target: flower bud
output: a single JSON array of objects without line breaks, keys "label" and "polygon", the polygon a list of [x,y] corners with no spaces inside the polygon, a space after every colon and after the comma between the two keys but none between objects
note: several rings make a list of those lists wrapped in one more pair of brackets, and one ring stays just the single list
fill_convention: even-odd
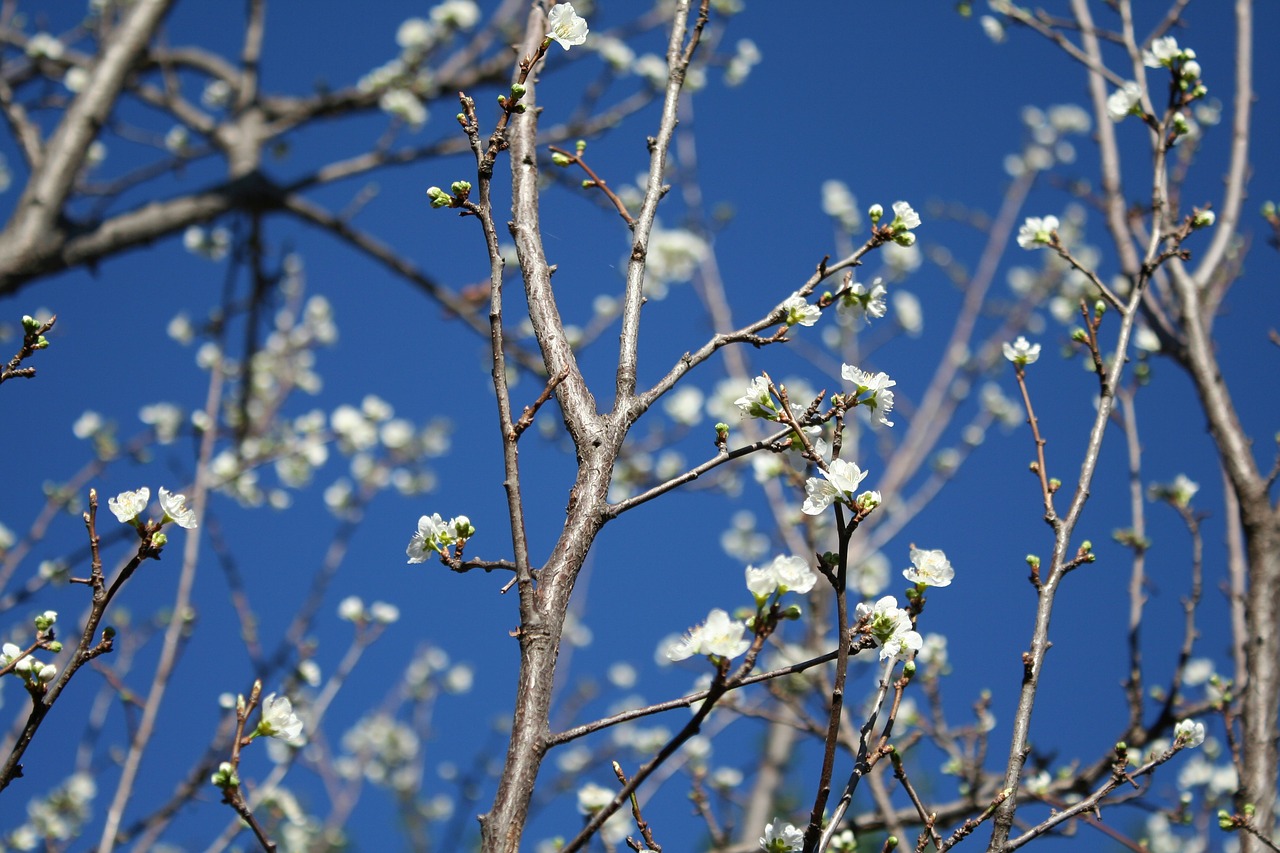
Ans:
[{"label": "flower bud", "polygon": [[25,331],[29,332],[33,332],[42,325],[30,315],[24,315],[22,318],[22,324]]},{"label": "flower bud", "polygon": [[914,234],[909,231],[901,231],[897,233],[893,237],[894,242],[902,246],[912,246],[915,242],[916,239]]},{"label": "flower bud", "polygon": [[527,91],[525,86],[519,83],[513,83],[510,90],[512,97],[517,99],[523,96]]},{"label": "flower bud", "polygon": [[1193,227],[1198,228],[1212,226],[1216,220],[1216,214],[1211,210],[1197,211],[1193,216],[1192,223]]},{"label": "flower bud", "polygon": [[551,158],[554,165],[561,167],[567,167],[573,162],[567,155],[557,152],[553,153]]},{"label": "flower bud", "polygon": [[883,215],[883,207],[879,204],[873,204],[868,211],[868,216],[873,225],[879,222]]},{"label": "flower bud", "polygon": [[462,196],[470,192],[472,186],[469,182],[462,180],[456,181],[451,184],[451,189],[454,195]]}]

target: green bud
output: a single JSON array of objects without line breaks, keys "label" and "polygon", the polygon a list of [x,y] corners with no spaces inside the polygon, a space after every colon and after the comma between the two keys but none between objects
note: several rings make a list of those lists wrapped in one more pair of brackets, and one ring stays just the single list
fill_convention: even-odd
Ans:
[{"label": "green bud", "polygon": [[883,215],[883,207],[878,204],[873,204],[868,211],[868,216],[873,225],[879,222]]},{"label": "green bud", "polygon": [[1062,484],[1060,479],[1056,478],[1050,478],[1048,482],[1050,487],[1051,491],[1055,491],[1059,489]]},{"label": "green bud", "polygon": [[431,204],[432,208],[443,208],[451,205],[451,198],[447,195],[442,195],[432,199]]},{"label": "green bud", "polygon": [[1104,300],[1099,299],[1095,303],[1094,310],[1095,316],[1100,317],[1106,313],[1107,305]]},{"label": "green bud", "polygon": [[895,836],[888,836],[885,841],[882,849],[886,851],[896,849],[899,844],[899,839]]},{"label": "green bud", "polygon": [[512,108],[515,113],[523,114],[526,110],[526,106],[523,102],[517,103]]},{"label": "green bud", "polygon": [[914,660],[909,660],[904,664],[903,671],[904,675],[908,678],[914,677],[917,669],[917,666]]},{"label": "green bud", "polygon": [[554,165],[561,167],[568,167],[572,162],[571,158],[564,154],[558,152],[554,152],[551,158]]},{"label": "green bud", "polygon": [[902,246],[912,246],[915,242],[916,239],[914,233],[904,230],[894,234],[893,238],[894,242]]},{"label": "green bud", "polygon": [[1077,328],[1072,330],[1071,335],[1072,340],[1078,343],[1084,343],[1088,340],[1087,333],[1082,329]]},{"label": "green bud", "polygon": [[1252,818],[1255,814],[1256,808],[1255,804],[1250,803],[1246,803],[1242,809],[1243,814],[1248,818]]},{"label": "green bud", "polygon": [[1029,554],[1025,557],[1027,564],[1033,568],[1039,568],[1042,560],[1037,555]]},{"label": "green bud", "polygon": [[1219,828],[1224,831],[1235,831],[1236,827],[1234,818],[1230,813],[1225,810],[1219,810],[1217,815]]},{"label": "green bud", "polygon": [[589,189],[595,187],[596,185],[595,181],[588,179],[584,179],[581,183],[582,188]]},{"label": "green bud", "polygon": [[1091,552],[1093,548],[1091,540],[1086,540],[1080,545],[1080,550],[1085,553]]},{"label": "green bud", "polygon": [[462,180],[456,181],[451,184],[451,189],[454,195],[462,196],[470,192],[472,186],[469,182]]},{"label": "green bud", "polygon": [[214,786],[225,789],[239,787],[240,783],[233,766],[228,762],[222,762],[219,766],[218,770],[211,776],[211,782]]},{"label": "green bud", "polygon": [[456,120],[461,124],[465,125],[467,121],[466,113],[459,112],[456,116]]},{"label": "green bud", "polygon": [[1198,228],[1207,227],[1213,225],[1216,220],[1216,215],[1212,210],[1196,211],[1193,217],[1192,222],[1193,227]]},{"label": "green bud", "polygon": [[578,155],[580,155],[584,152],[587,145],[586,140],[580,139],[575,142],[575,148]]},{"label": "green bud", "polygon": [[47,644],[48,650],[54,653],[58,653],[62,651],[64,645],[59,641],[53,641]]},{"label": "green bud", "polygon": [[1277,206],[1275,202],[1269,200],[1263,204],[1261,211],[1263,216],[1269,218],[1273,217],[1277,215]]},{"label": "green bud", "polygon": [[497,101],[500,105],[505,107],[507,104],[507,97],[500,93],[497,97]]},{"label": "green bud", "polygon": [[514,83],[511,87],[511,93],[512,97],[518,99],[522,97],[527,91],[525,86],[519,83]]},{"label": "green bud", "polygon": [[720,422],[714,426],[716,433],[727,436],[729,431],[729,427],[726,423]]},{"label": "green bud", "polygon": [[780,615],[782,619],[795,620],[801,619],[803,614],[802,608],[798,605],[793,604],[782,610]]},{"label": "green bud", "polygon": [[109,641],[114,639],[117,633],[113,626],[105,626],[102,631],[102,638]]},{"label": "green bud", "polygon": [[36,349],[44,349],[49,346],[49,342],[42,334],[38,339],[35,345],[34,345]]},{"label": "green bud", "polygon": [[25,331],[29,332],[33,332],[42,325],[30,315],[24,315],[21,322]]},{"label": "green bud", "polygon": [[162,548],[167,544],[168,540],[166,534],[158,532],[152,536],[151,541],[152,547],[157,549]]}]

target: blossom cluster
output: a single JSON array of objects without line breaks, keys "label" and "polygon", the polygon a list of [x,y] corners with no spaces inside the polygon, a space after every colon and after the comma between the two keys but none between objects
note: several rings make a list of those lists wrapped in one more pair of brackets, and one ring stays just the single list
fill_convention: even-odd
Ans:
[{"label": "blossom cluster", "polygon": [[55,665],[42,663],[30,655],[22,656],[23,650],[13,643],[5,643],[0,649],[0,669],[12,666],[12,673],[23,680],[29,689],[40,687],[52,681],[57,676],[57,669]]},{"label": "blossom cluster", "polygon": [[858,620],[866,620],[867,630],[880,649],[879,657],[881,661],[900,658],[905,659],[922,648],[924,639],[913,629],[910,615],[907,610],[898,607],[895,596],[884,596],[874,604],[863,603],[857,604],[856,613]]},{"label": "blossom cluster", "polygon": [[461,547],[475,532],[475,528],[464,514],[445,520],[438,514],[420,516],[418,527],[407,547],[408,563],[413,564],[425,562],[434,553],[448,558],[450,547],[455,546]]},{"label": "blossom cluster", "polygon": [[[146,510],[150,496],[150,488],[142,487],[136,490],[123,492],[108,500],[108,507],[120,522],[141,527],[140,516]],[[161,526],[171,522],[185,529],[194,529],[198,526],[195,513],[186,503],[186,495],[171,493],[164,487],[159,487],[159,502],[164,514],[160,522]]]}]

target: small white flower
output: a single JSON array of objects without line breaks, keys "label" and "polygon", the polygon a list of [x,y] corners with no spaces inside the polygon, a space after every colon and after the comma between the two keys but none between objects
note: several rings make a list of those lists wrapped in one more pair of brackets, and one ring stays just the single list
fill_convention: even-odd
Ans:
[{"label": "small white flower", "polygon": [[712,655],[731,659],[745,652],[751,646],[751,640],[744,636],[746,629],[745,623],[730,618],[726,611],[717,608],[711,611],[704,623],[689,630],[684,637],[669,647],[666,653],[667,658],[674,661],[686,659],[695,655]]},{"label": "small white flower", "polygon": [[1032,250],[1050,245],[1052,238],[1052,233],[1058,229],[1060,223],[1057,217],[1052,216],[1044,217],[1027,217],[1020,229],[1017,238],[1018,245],[1025,249]]},{"label": "small white flower", "polygon": [[257,729],[260,734],[276,738],[293,745],[300,745],[303,723],[293,711],[289,698],[270,693],[263,701],[261,719]]},{"label": "small white flower", "polygon": [[821,310],[816,306],[810,304],[797,293],[793,293],[781,305],[786,311],[784,321],[788,326],[799,325],[809,327],[815,325],[821,316]]},{"label": "small white flower", "polygon": [[1003,353],[1006,359],[1015,364],[1027,365],[1035,362],[1039,357],[1041,346],[1037,344],[1030,344],[1024,336],[1020,336],[1011,344],[1007,342],[1002,344]]},{"label": "small white flower", "polygon": [[588,33],[588,26],[586,21],[576,13],[571,3],[557,3],[548,14],[548,31],[547,38],[556,42],[567,51],[571,46],[583,44]]},{"label": "small white flower", "polygon": [[766,826],[764,835],[759,840],[761,849],[767,853],[792,853],[803,850],[804,842],[804,835],[803,831],[788,823],[784,824],[778,817]]},{"label": "small white flower", "polygon": [[802,512],[811,515],[817,515],[823,512],[836,500],[850,500],[867,474],[855,464],[839,458],[830,461],[827,469],[820,471],[822,479],[815,477],[806,480],[806,498],[802,506]]},{"label": "small white flower", "polygon": [[1112,93],[1107,102],[1107,112],[1112,121],[1119,122],[1134,111],[1140,103],[1142,94],[1142,88],[1134,81],[1127,81],[1122,88]]},{"label": "small white flower", "polygon": [[444,520],[436,513],[431,516],[421,516],[418,523],[418,528],[406,549],[409,564],[424,563],[434,553],[439,552],[439,537],[446,530]]},{"label": "small white flower", "polygon": [[1143,51],[1143,57],[1144,65],[1151,68],[1170,67],[1174,61],[1182,57],[1182,52],[1179,50],[1175,36],[1167,36],[1153,40],[1150,50]]},{"label": "small white flower", "polygon": [[159,501],[167,519],[181,527],[188,530],[197,528],[197,522],[194,511],[186,506],[186,496],[182,494],[173,494],[163,487],[159,488]]},{"label": "small white flower", "polygon": [[912,230],[920,226],[921,219],[918,213],[905,201],[898,201],[891,205],[896,217],[890,225],[897,230]]},{"label": "small white flower", "polygon": [[1186,719],[1177,723],[1175,727],[1175,743],[1181,743],[1182,747],[1194,748],[1199,746],[1205,741],[1205,728],[1203,723]]},{"label": "small white flower", "polygon": [[751,416],[771,420],[777,420],[778,408],[769,391],[769,380],[763,376],[753,379],[746,394],[734,401],[734,405],[743,412]]},{"label": "small white flower", "polygon": [[121,523],[132,523],[146,508],[149,498],[149,488],[142,487],[135,491],[126,491],[108,500],[108,507]]},{"label": "small white flower", "polygon": [[925,550],[912,547],[910,557],[914,567],[903,570],[903,574],[906,579],[914,583],[937,587],[949,586],[954,576],[954,570],[942,550]]}]

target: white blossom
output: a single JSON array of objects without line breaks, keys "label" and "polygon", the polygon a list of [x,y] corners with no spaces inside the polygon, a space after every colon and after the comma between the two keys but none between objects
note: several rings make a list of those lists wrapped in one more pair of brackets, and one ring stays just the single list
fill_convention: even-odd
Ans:
[{"label": "white blossom", "polygon": [[302,741],[301,735],[303,723],[293,711],[289,698],[270,693],[263,701],[261,719],[257,728],[259,734],[276,738],[292,745],[300,745]]},{"label": "white blossom", "polygon": [[909,613],[904,609],[898,608],[896,598],[892,596],[884,596],[873,605],[863,603],[857,604],[856,613],[858,620],[866,619],[868,628],[880,649],[880,661],[892,658],[907,658],[909,653],[919,651],[923,645],[923,638],[912,628]]},{"label": "white blossom", "polygon": [[804,834],[802,830],[789,823],[783,823],[781,819],[776,818],[766,826],[764,835],[759,840],[761,849],[767,853],[792,853],[803,850],[804,842]]},{"label": "white blossom", "polygon": [[937,587],[949,586],[954,576],[954,570],[942,550],[925,550],[912,547],[909,555],[914,567],[903,570],[903,574],[906,579],[914,583]]},{"label": "white blossom", "polygon": [[1151,68],[1170,67],[1175,60],[1182,58],[1182,53],[1179,48],[1175,37],[1171,36],[1154,39],[1149,50],[1144,50],[1142,55],[1145,66]]},{"label": "white blossom", "polygon": [[1200,746],[1205,741],[1205,728],[1202,722],[1185,719],[1175,725],[1175,742],[1184,747],[1193,748]]},{"label": "white blossom", "polygon": [[685,636],[668,647],[666,654],[668,659],[674,661],[683,660],[696,655],[711,655],[731,659],[745,652],[751,645],[751,639],[745,636],[746,626],[742,621],[731,619],[726,611],[717,608],[711,611],[704,623],[690,629]]},{"label": "white blossom", "polygon": [[815,477],[806,480],[806,497],[801,511],[809,515],[818,515],[827,509],[834,500],[847,501],[852,499],[860,484],[867,475],[855,464],[839,458],[830,461],[827,469],[820,471],[821,478]]},{"label": "white blossom", "polygon": [[564,50],[568,50],[571,46],[583,44],[588,33],[587,21],[576,13],[572,4],[560,2],[556,4],[548,14],[548,31],[547,38],[559,44]]},{"label": "white blossom", "polygon": [[111,511],[121,523],[132,523],[146,508],[150,496],[149,488],[144,486],[134,491],[125,491],[108,500],[108,506]]},{"label": "white blossom", "polygon": [[809,304],[797,291],[787,298],[781,305],[785,310],[785,322],[788,326],[799,325],[809,327],[815,325],[821,316],[821,311],[817,306]]},{"label": "white blossom", "polygon": [[773,399],[769,389],[769,380],[762,375],[753,379],[746,394],[734,401],[734,405],[744,413],[751,416],[768,420],[777,420],[778,416],[777,404]]},{"label": "white blossom", "polygon": [[1126,81],[1121,89],[1116,90],[1107,100],[1107,112],[1112,121],[1119,122],[1131,113],[1140,103],[1142,95],[1142,88],[1135,81]]},{"label": "white blossom", "polygon": [[164,511],[166,519],[185,529],[196,529],[197,521],[194,511],[186,506],[186,495],[170,493],[165,487],[160,487],[158,495],[161,506]]},{"label": "white blossom", "polygon": [[1041,348],[1039,343],[1030,344],[1024,336],[1020,336],[1011,344],[1005,341],[1002,345],[1002,350],[1005,358],[1015,364],[1028,365],[1034,363],[1039,357]]},{"label": "white blossom", "polygon": [[1053,234],[1060,226],[1058,218],[1054,216],[1028,217],[1020,228],[1017,238],[1018,245],[1025,249],[1032,250],[1047,246],[1052,242]]}]

